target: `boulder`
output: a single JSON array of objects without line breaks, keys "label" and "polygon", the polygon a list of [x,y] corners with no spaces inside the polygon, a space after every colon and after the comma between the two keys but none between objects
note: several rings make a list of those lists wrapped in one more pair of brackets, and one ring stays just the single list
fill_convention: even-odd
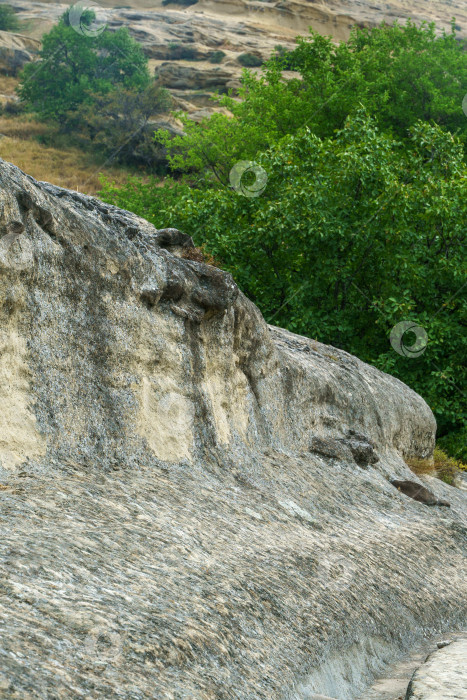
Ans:
[{"label": "boulder", "polygon": [[412,499],[399,496],[390,481],[411,479],[405,456],[427,457],[433,450],[436,425],[428,405],[406,385],[342,351],[269,325],[227,272],[184,256],[194,248],[190,236],[175,229],[158,229],[136,215],[82,194],[33,180],[14,166],[0,160],[0,696],[7,698],[85,698],[297,700],[315,695],[348,700],[359,695],[383,666],[431,632],[446,635],[464,620],[466,602],[466,492],[441,483],[430,486],[437,497],[449,493],[450,511],[422,507]]},{"label": "boulder", "polygon": [[221,92],[227,91],[226,84],[232,79],[232,73],[219,67],[206,68],[206,67],[199,68],[192,66],[188,66],[173,62],[164,62],[156,68],[156,74],[160,81],[161,85],[171,88],[184,90],[188,89],[195,90],[202,89],[204,90],[209,89],[213,90],[217,89]]}]

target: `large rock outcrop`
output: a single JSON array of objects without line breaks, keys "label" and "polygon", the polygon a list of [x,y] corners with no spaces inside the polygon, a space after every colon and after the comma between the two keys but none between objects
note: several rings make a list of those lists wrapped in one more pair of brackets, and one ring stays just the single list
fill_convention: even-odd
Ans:
[{"label": "large rock outcrop", "polygon": [[450,501],[451,508],[428,507],[396,490],[391,480],[418,480],[407,468],[403,457],[429,456],[434,446],[435,422],[427,404],[404,384],[341,351],[266,325],[256,307],[244,297],[229,274],[185,257],[192,239],[175,229],[156,230],[149,222],[92,198],[36,181],[0,160],[1,231],[0,236],[0,697],[12,698],[305,699],[314,692],[345,700],[355,697],[387,662],[426,634],[460,626],[465,608],[466,491],[429,481],[438,498]]}]

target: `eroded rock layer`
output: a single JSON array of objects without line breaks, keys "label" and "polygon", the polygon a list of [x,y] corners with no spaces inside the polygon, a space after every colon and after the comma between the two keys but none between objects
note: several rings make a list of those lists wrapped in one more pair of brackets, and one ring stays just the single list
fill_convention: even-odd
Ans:
[{"label": "eroded rock layer", "polygon": [[92,198],[32,180],[12,165],[0,162],[0,531],[0,696],[10,698],[239,698],[251,700],[308,697],[314,692],[345,700],[355,697],[387,662],[422,636],[461,625],[465,604],[466,493],[431,478],[428,489],[452,508],[430,507],[397,490],[390,481],[418,480],[405,466],[404,457],[431,455],[436,425],[427,404],[405,385],[340,350],[266,325],[256,307],[244,297],[228,273],[187,258],[192,239],[175,229],[158,230],[138,217]]}]

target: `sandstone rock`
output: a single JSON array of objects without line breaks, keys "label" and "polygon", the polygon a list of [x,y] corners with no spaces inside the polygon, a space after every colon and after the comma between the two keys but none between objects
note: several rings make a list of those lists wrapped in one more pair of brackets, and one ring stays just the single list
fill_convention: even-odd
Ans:
[{"label": "sandstone rock", "polygon": [[467,639],[459,639],[429,655],[425,663],[415,672],[408,688],[405,700],[448,700],[452,699],[463,700],[467,699],[467,679],[465,662],[467,657]]},{"label": "sandstone rock", "polygon": [[0,73],[8,75],[16,76],[27,63],[33,60],[39,49],[39,42],[25,36],[4,31],[0,31]]},{"label": "sandstone rock", "polygon": [[193,67],[179,64],[174,62],[163,62],[157,69],[157,75],[161,84],[167,87],[178,89],[209,89],[213,90],[226,91],[226,84],[231,78],[231,73],[221,69],[220,67],[214,67],[209,69]]},{"label": "sandstone rock", "polygon": [[[10,164],[0,161],[0,237],[17,236],[0,248],[0,694],[14,700],[28,698],[238,698],[242,700],[303,699],[313,694],[352,700],[382,667],[431,631],[447,635],[463,620],[466,602],[466,491],[433,482],[435,496],[448,493],[452,508],[444,514],[398,496],[388,479],[411,479],[404,456],[429,456],[434,446],[435,422],[427,404],[404,384],[342,351],[268,325],[226,272],[182,257],[192,243],[187,235],[172,229],[159,230],[136,216],[87,196],[35,181]],[[378,457],[361,469],[347,441],[369,445]],[[308,449],[315,436],[337,449],[332,461]]]}]

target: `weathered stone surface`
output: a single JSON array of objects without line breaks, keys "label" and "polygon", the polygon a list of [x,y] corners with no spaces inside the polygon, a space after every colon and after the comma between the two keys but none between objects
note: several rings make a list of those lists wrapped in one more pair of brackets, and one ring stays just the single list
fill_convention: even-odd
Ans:
[{"label": "weathered stone surface", "polygon": [[16,76],[24,66],[27,63],[33,60],[39,49],[39,42],[28,37],[4,31],[0,31],[0,73],[8,75]]},{"label": "weathered stone surface", "polygon": [[467,674],[466,670],[467,650],[467,639],[460,639],[431,654],[426,661],[414,674],[404,700],[448,700],[452,699],[467,700]]},{"label": "weathered stone surface", "polygon": [[[402,383],[339,350],[268,325],[226,272],[181,257],[191,241],[179,231],[154,229],[148,222],[97,200],[30,179],[13,166],[0,161],[0,694],[7,698],[70,698],[303,700],[313,693],[350,700],[394,657],[430,631],[447,634],[459,624],[465,612],[466,492],[439,482],[429,484],[437,498],[450,498],[451,510],[431,509],[397,492],[389,480],[416,479],[405,465],[404,456],[429,457],[434,445],[435,420],[425,402]],[[350,446],[354,440],[370,447],[376,456],[361,469]],[[315,437],[344,450],[333,459],[309,449]]]},{"label": "weathered stone surface", "polygon": [[192,89],[196,90],[201,89],[217,89],[221,92],[227,92],[226,84],[232,79],[232,73],[217,67],[210,68],[182,65],[176,62],[164,62],[157,67],[157,75],[161,84],[167,87],[184,90],[188,89]]}]

